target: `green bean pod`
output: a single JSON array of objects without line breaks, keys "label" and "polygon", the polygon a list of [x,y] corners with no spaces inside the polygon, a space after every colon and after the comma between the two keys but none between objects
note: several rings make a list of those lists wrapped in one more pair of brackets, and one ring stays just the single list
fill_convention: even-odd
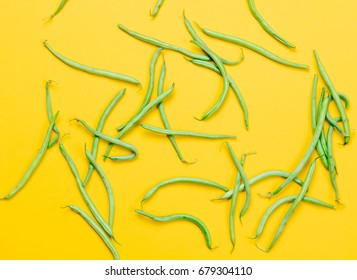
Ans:
[{"label": "green bean pod", "polygon": [[111,252],[115,260],[120,260],[119,255],[116,249],[113,245],[108,237],[101,227],[97,225],[94,221],[88,214],[78,207],[74,205],[70,205],[66,207],[70,208],[70,209],[74,212],[80,215],[95,231],[98,234],[109,249]]},{"label": "green bean pod", "polygon": [[248,5],[251,12],[254,17],[265,31],[271,36],[281,43],[290,48],[296,48],[295,45],[292,44],[285,39],[280,36],[264,19],[257,10],[255,5],[254,0],[248,0]]},{"label": "green bean pod", "polygon": [[[46,105],[48,118],[50,122],[53,116],[51,101],[50,97],[49,84],[53,82],[54,81],[49,80],[47,81],[46,82]],[[48,148],[50,148],[59,141],[60,132],[56,124],[54,124],[53,129],[56,135],[49,143]]]},{"label": "green bean pod", "polygon": [[156,17],[160,9],[164,2],[164,0],[158,0],[154,8],[153,12],[152,12],[149,14],[153,17]]},{"label": "green bean pod", "polygon": [[224,186],[209,180],[199,178],[183,177],[175,177],[177,178],[172,178],[161,182],[150,189],[145,195],[141,201],[141,205],[142,204],[147,200],[153,196],[160,188],[170,185],[180,183],[188,183],[202,185],[211,187],[216,188],[222,190],[226,192],[228,191],[228,188]]},{"label": "green bean pod", "polygon": [[64,5],[69,1],[67,0],[62,0],[61,2],[53,14],[52,13],[50,17],[51,19],[54,18],[58,13],[59,15],[59,12],[63,9]]},{"label": "green bean pod", "polygon": [[47,41],[44,41],[44,46],[56,57],[61,61],[71,67],[80,70],[94,75],[101,76],[126,82],[131,83],[138,85],[141,85],[139,81],[136,79],[130,76],[122,74],[116,73],[101,69],[95,68],[81,64],[65,57],[56,51],[49,45]]},{"label": "green bean pod", "polygon": [[209,249],[212,249],[211,244],[211,239],[209,231],[205,224],[202,221],[195,217],[190,215],[184,214],[176,214],[165,216],[155,216],[141,210],[135,210],[136,212],[153,220],[159,222],[167,222],[179,220],[182,220],[190,222],[194,224],[200,229],[203,234],[205,239],[206,245]]}]

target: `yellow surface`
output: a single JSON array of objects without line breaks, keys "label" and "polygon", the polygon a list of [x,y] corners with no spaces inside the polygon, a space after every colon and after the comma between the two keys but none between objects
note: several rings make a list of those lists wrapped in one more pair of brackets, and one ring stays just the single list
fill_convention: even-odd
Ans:
[{"label": "yellow surface", "polygon": [[[176,138],[186,160],[197,160],[196,164],[188,165],[180,162],[166,137],[153,134],[137,127],[123,138],[138,148],[139,156],[134,161],[115,163],[98,161],[105,171],[113,187],[117,205],[114,232],[121,245],[115,245],[122,259],[357,259],[357,190],[355,180],[357,148],[355,141],[357,89],[356,72],[356,1],[284,1],[280,0],[256,1],[257,8],[268,22],[284,37],[297,46],[296,51],[287,49],[264,32],[250,13],[246,1],[218,1],[196,0],[165,1],[156,19],[152,19],[148,14],[157,1],[106,0],[102,1],[70,0],[58,16],[51,21],[44,21],[57,7],[60,1],[2,1],[0,13],[1,38],[0,56],[1,178],[1,196],[5,196],[21,178],[40,147],[48,125],[45,104],[45,80],[52,79],[58,83],[50,88],[54,112],[60,111],[58,125],[62,134],[70,133],[63,142],[83,177],[88,164],[83,152],[84,144],[90,145],[93,137],[80,125],[69,120],[79,116],[94,128],[102,111],[114,95],[125,87],[127,92],[107,121],[104,131],[115,136],[115,128],[126,121],[137,109],[144,95],[149,77],[148,68],[151,57],[156,48],[132,38],[119,30],[117,24],[197,52],[183,24],[182,13],[184,9],[188,18],[202,26],[250,40],[289,60],[310,65],[308,72],[283,66],[245,49],[245,61],[237,66],[226,66],[240,88],[249,107],[250,129],[245,131],[241,110],[232,91],[222,107],[210,120],[199,122],[192,118],[201,116],[218,99],[223,79],[208,70],[190,64],[178,53],[163,51],[167,67],[166,88],[175,82],[175,91],[164,104],[172,128],[237,135],[237,140],[230,141],[238,157],[247,152],[257,152],[246,160],[245,169],[248,177],[273,169],[294,170],[312,138],[310,119],[310,103],[312,79],[317,70],[312,51],[316,49],[337,90],[349,96],[351,105],[348,111],[352,133],[350,145],[341,146],[342,138],[335,134],[333,147],[338,167],[337,180],[343,205],[334,211],[306,204],[300,204],[271,253],[263,253],[255,247],[256,241],[246,238],[253,235],[263,213],[272,202],[257,195],[275,189],[283,180],[271,178],[252,187],[252,203],[241,225],[237,219],[237,247],[232,254],[228,226],[229,202],[213,202],[209,201],[222,195],[222,191],[190,185],[178,185],[163,189],[144,205],[145,210],[154,214],[188,213],[199,217],[210,228],[214,250],[207,249],[202,234],[194,225],[184,222],[156,223],[135,213],[144,194],[158,182],[177,176],[203,177],[233,188],[236,171],[222,140]],[[88,212],[66,163],[56,144],[47,154],[27,185],[10,201],[1,201],[0,259],[111,259],[111,255],[97,234],[78,216],[62,206],[76,204]],[[46,39],[60,53],[81,63],[134,76],[143,83],[143,88],[138,94],[136,86],[84,73],[66,66],[50,54],[41,43]],[[333,203],[334,195],[327,172],[319,161],[308,195]],[[93,174],[87,189],[100,210],[106,218],[108,206],[105,190],[97,174]],[[225,58],[233,60],[240,56],[240,47],[209,38],[199,33],[212,49]],[[268,246],[286,210],[286,205],[272,217],[258,243],[263,247]],[[158,110],[153,110],[142,122],[161,126]],[[292,184],[279,197],[297,193],[300,188]],[[240,194],[237,211],[244,204],[245,194]],[[101,141],[99,155],[103,154],[107,145]],[[306,168],[299,177],[305,178]],[[157,69],[163,64],[160,57]],[[324,85],[319,79],[319,90]]]}]

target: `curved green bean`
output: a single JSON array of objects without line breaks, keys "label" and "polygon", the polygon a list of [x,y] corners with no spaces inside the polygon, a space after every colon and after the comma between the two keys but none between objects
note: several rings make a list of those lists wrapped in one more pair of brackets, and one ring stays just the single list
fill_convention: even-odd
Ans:
[{"label": "curved green bean", "polygon": [[285,39],[280,36],[263,18],[257,10],[255,6],[254,0],[248,0],[248,5],[251,12],[254,17],[265,31],[274,38],[281,43],[290,48],[296,48],[295,45],[292,44]]},{"label": "curved green bean", "polygon": [[[116,139],[119,139],[123,136],[134,127],[135,127],[138,122],[153,108],[155,107],[161,102],[169,96],[172,92],[174,88],[174,83],[172,86],[161,95],[156,98],[145,106],[135,117],[131,119],[119,133],[116,137]],[[110,157],[108,156],[113,145],[114,144],[109,144],[109,145],[105,153],[104,158],[108,158],[113,160],[116,157]]]},{"label": "curved green bean", "polygon": [[[48,118],[50,122],[53,116],[51,101],[50,97],[49,84],[53,82],[54,81],[49,80],[47,81],[46,82],[46,105]],[[59,138],[60,132],[55,123],[52,130],[55,132],[56,136],[51,140],[50,141],[48,145],[48,148],[50,148],[55,144],[58,142]]]},{"label": "curved green bean", "polygon": [[324,124],[326,118],[326,114],[328,107],[329,102],[329,98],[328,97],[324,99],[320,115],[319,114],[319,119],[315,130],[313,138],[309,146],[302,159],[298,165],[288,178],[272,193],[268,193],[268,198],[277,194],[296,177],[303,168],[307,162],[315,148],[318,141],[319,141],[321,133],[322,133]]},{"label": "curved green bean", "polygon": [[[293,195],[291,196],[283,197],[270,206],[264,214],[258,226],[255,237],[251,239],[255,239],[259,237],[262,233],[269,218],[275,210],[285,203],[290,203],[294,201],[297,197],[297,195]],[[335,209],[335,205],[329,204],[314,198],[306,196],[305,195],[302,199],[303,202],[306,202],[320,206],[325,207],[332,209]]]},{"label": "curved green bean", "polygon": [[223,34],[209,29],[203,28],[202,31],[209,36],[222,40],[237,44],[247,48],[255,52],[264,56],[269,59],[281,64],[292,67],[303,69],[307,69],[310,68],[306,65],[296,63],[288,61],[279,57],[263,48],[255,44],[240,38],[228,35]]},{"label": "curved green bean", "polygon": [[226,192],[230,189],[224,186],[209,180],[199,178],[183,177],[175,177],[177,178],[172,178],[161,182],[150,189],[145,195],[141,201],[141,205],[142,204],[151,197],[161,188],[168,185],[180,183],[189,183],[203,185],[216,188],[222,190]]},{"label": "curved green bean", "polygon": [[[327,136],[327,150],[329,166],[329,172],[330,178],[335,194],[335,201],[339,203],[339,194],[336,179],[336,164],[335,160],[333,156],[332,145],[332,135],[334,127],[331,124],[328,129]],[[336,120],[336,121],[340,121],[343,120],[339,116]]]},{"label": "curved green bean", "polygon": [[132,152],[132,154],[123,156],[119,156],[118,155],[117,160],[125,160],[134,159],[137,155],[138,151],[137,150],[134,146],[123,141],[112,137],[97,131],[90,127],[87,123],[80,119],[76,118],[75,119],[76,121],[81,123],[87,130],[96,136],[112,144],[114,144],[122,147]]},{"label": "curved green bean", "polygon": [[[243,111],[244,117],[245,126],[248,131],[249,126],[248,113],[248,109],[243,97],[237,85],[231,76],[227,74],[228,81],[230,86],[235,94],[240,104]],[[196,65],[205,67],[219,74],[220,74],[220,72],[218,68],[213,64],[209,62],[195,59],[189,61]]]},{"label": "curved green bean", "polygon": [[327,73],[322,64],[316,51],[314,51],[314,54],[315,58],[318,68],[319,72],[323,79],[334,101],[335,102],[340,115],[341,116],[344,129],[344,144],[348,143],[350,139],[350,133],[349,122],[344,108],[341,101],[340,96],[336,91]]},{"label": "curved green bean", "polygon": [[226,135],[212,134],[195,132],[180,130],[174,130],[164,129],[149,125],[145,124],[140,124],[141,127],[147,130],[158,133],[163,134],[170,135],[185,136],[198,137],[212,139],[232,138],[236,138],[236,136]]},{"label": "curved green bean", "polygon": [[156,4],[152,13],[149,14],[153,17],[157,17],[156,16],[158,13],[160,9],[164,2],[164,0],[158,0]]},{"label": "curved green bean", "polygon": [[290,218],[293,213],[298,205],[302,200],[306,193],[316,166],[316,158],[311,164],[308,171],[307,175],[301,189],[299,193],[288,210],[274,236],[272,241],[267,249],[262,251],[267,252],[271,250],[278,239]]},{"label": "curved green bean", "polygon": [[99,69],[84,65],[67,58],[63,56],[53,49],[47,42],[48,41],[44,41],[43,43],[46,48],[56,57],[64,63],[68,65],[73,68],[92,74],[122,81],[135,84],[137,85],[141,85],[139,81],[136,79],[130,76],[122,74],[116,73],[101,69]]},{"label": "curved green bean", "polygon": [[212,249],[211,244],[211,239],[209,231],[205,224],[202,221],[195,217],[190,215],[184,214],[176,214],[165,216],[155,216],[141,210],[135,210],[136,212],[153,220],[159,222],[167,222],[179,220],[182,220],[190,222],[194,224],[200,229],[203,234],[205,239],[206,245],[209,249]]},{"label": "curved green bean", "polygon": [[[290,173],[285,171],[279,170],[270,170],[257,175],[251,179],[249,181],[249,185],[251,186],[260,181],[264,179],[266,179],[270,177],[279,177],[288,178],[290,175]],[[230,190],[223,195],[219,198],[216,200],[222,200],[229,199],[232,197],[233,191],[234,190]],[[297,177],[296,176],[293,180],[293,181],[300,185],[303,185],[303,181]],[[245,191],[244,190],[244,184],[239,185],[239,192]]]},{"label": "curved green bean", "polygon": [[69,0],[62,0],[61,2],[53,14],[52,13],[50,17],[51,19],[53,18],[62,10],[64,6],[68,1]]},{"label": "curved green bean", "polygon": [[[104,125],[105,122],[112,111],[116,105],[123,96],[125,93],[126,89],[123,89],[117,94],[115,96],[110,102],[103,112],[101,116],[97,125],[96,130],[100,133],[102,132]],[[100,138],[98,136],[94,136],[92,146],[91,156],[92,155],[94,159],[96,159],[98,151],[98,147]],[[88,167],[87,173],[84,180],[83,181],[83,185],[86,186],[93,171],[93,167],[90,163]]]},{"label": "curved green bean", "polygon": [[48,128],[44,139],[41,147],[37,155],[19,182],[5,197],[1,198],[1,200],[7,200],[14,196],[14,195],[24,187],[42,160],[48,148],[48,146],[50,142],[50,136],[58,116],[59,112],[57,112],[50,120],[50,124]]},{"label": "curved green bean", "polygon": [[96,207],[92,201],[85,188],[84,187],[79,175],[79,173],[75,164],[72,159],[68,153],[65,149],[62,143],[62,137],[59,141],[59,147],[62,154],[66,160],[68,165],[69,166],[71,171],[74,176],[76,182],[81,195],[83,199],[93,215],[100,225],[108,235],[112,238],[114,238],[114,236],[111,228],[101,215]]},{"label": "curved green bean", "polygon": [[106,189],[108,197],[109,205],[109,216],[108,223],[111,228],[113,228],[115,209],[115,202],[113,193],[111,185],[103,170],[96,161],[92,154],[85,148],[85,154],[91,165],[97,172],[101,178]]},{"label": "curved green bean", "polygon": [[97,225],[91,217],[81,209],[78,207],[74,205],[73,205],[66,206],[69,208],[74,212],[80,215],[96,232],[98,234],[109,249],[113,255],[113,256],[115,260],[120,260],[119,255],[116,249],[113,245],[108,237],[101,227]]}]

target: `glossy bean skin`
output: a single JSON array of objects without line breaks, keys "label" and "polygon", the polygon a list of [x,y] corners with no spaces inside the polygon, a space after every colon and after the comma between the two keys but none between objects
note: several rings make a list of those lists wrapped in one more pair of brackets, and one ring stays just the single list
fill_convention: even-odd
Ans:
[{"label": "glossy bean skin", "polygon": [[196,137],[212,139],[221,139],[232,138],[236,138],[236,136],[230,135],[211,134],[188,131],[180,130],[175,130],[163,129],[153,126],[145,124],[140,124],[141,127],[145,129],[156,133],[169,135],[184,136]]},{"label": "glossy bean skin", "polygon": [[74,205],[73,205],[66,206],[69,208],[74,212],[80,215],[95,231],[98,234],[109,249],[113,255],[113,256],[115,260],[120,260],[119,255],[116,249],[113,245],[108,237],[101,227],[96,224],[94,220],[84,211],[78,207]]},{"label": "glossy bean skin", "polygon": [[287,223],[297,207],[302,200],[305,195],[307,191],[316,167],[316,158],[311,164],[310,166],[303,185],[299,193],[288,210],[278,228],[269,246],[266,250],[262,251],[268,252],[272,249],[278,239],[283,231]]},{"label": "glossy bean skin", "polygon": [[310,144],[303,157],[298,165],[291,174],[273,193],[269,193],[268,196],[269,197],[273,196],[277,194],[291,182],[300,172],[304,167],[312,154],[316,146],[316,145],[320,138],[323,128],[329,103],[329,99],[328,97],[324,99],[320,115],[319,114],[319,119],[317,123],[313,138]]},{"label": "glossy bean skin", "polygon": [[[49,80],[47,81],[46,82],[46,106],[48,118],[50,122],[53,116],[52,107],[51,103],[49,85],[54,81]],[[56,135],[55,136],[49,143],[48,148],[50,148],[58,142],[60,134],[60,132],[56,124],[54,124],[53,129]]]},{"label": "glossy bean skin", "polygon": [[62,143],[62,139],[60,139],[59,143],[59,147],[61,152],[65,159],[71,171],[74,176],[77,186],[83,199],[93,215],[97,221],[107,234],[112,238],[114,238],[114,236],[111,228],[101,215],[85,189],[79,175],[78,169],[70,156],[64,147]]},{"label": "glossy bean skin", "polygon": [[[280,177],[287,178],[292,174],[290,173],[285,171],[279,170],[270,170],[257,175],[249,180],[249,182],[250,186],[251,186],[260,181],[271,177]],[[216,200],[220,200],[231,199],[234,190],[230,190],[227,192],[219,198]],[[296,177],[292,180],[301,186],[303,183],[303,181],[297,177]],[[244,184],[239,185],[239,192],[241,192],[245,190],[244,188]]]},{"label": "glossy bean skin", "polygon": [[136,79],[130,76],[109,71],[101,69],[95,68],[81,64],[65,57],[56,51],[49,45],[47,41],[44,41],[44,46],[57,58],[64,63],[73,68],[89,73],[94,75],[106,77],[108,78],[122,81],[138,85],[141,85],[139,81]]},{"label": "glossy bean skin", "polygon": [[[123,89],[117,94],[115,96],[110,102],[103,112],[101,116],[97,125],[96,130],[100,133],[102,132],[105,122],[107,119],[109,115],[117,104],[121,99],[124,96],[126,89]],[[92,144],[92,147],[91,154],[95,161],[97,156],[98,150],[98,148],[100,137],[96,136],[94,136]],[[83,181],[84,188],[86,186],[92,173],[94,168],[92,164],[89,164],[87,172],[85,178]]]},{"label": "glossy bean skin", "polygon": [[152,12],[149,14],[153,17],[156,17],[160,9],[164,2],[164,0],[158,0],[154,8],[153,12]]},{"label": "glossy bean skin", "polygon": [[281,58],[265,49],[253,43],[240,38],[228,35],[223,34],[209,29],[203,28],[202,31],[209,36],[222,40],[237,44],[249,49],[271,60],[284,65],[296,68],[303,69],[307,69],[310,68],[306,65],[291,62]]},{"label": "glossy bean skin", "polygon": [[280,36],[264,19],[257,10],[255,5],[254,0],[248,0],[248,5],[251,12],[254,17],[265,31],[271,36],[284,45],[290,48],[296,48],[295,45],[292,44],[285,39]]},{"label": "glossy bean skin", "polygon": [[76,118],[75,120],[80,123],[90,132],[101,139],[102,139],[112,144],[114,144],[129,150],[132,154],[117,157],[117,160],[129,160],[134,159],[137,155],[138,151],[137,150],[134,146],[123,141],[112,137],[97,131],[92,128],[84,121],[80,119]]},{"label": "glossy bean skin", "polygon": [[[162,94],[150,102],[133,118],[129,121],[119,133],[116,137],[116,139],[119,139],[136,126],[139,121],[151,110],[155,107],[172,93],[174,89],[174,83],[171,87]],[[104,158],[108,158],[112,160],[113,160],[114,157],[110,157],[109,154],[113,144],[109,144],[109,145],[105,153]]]},{"label": "glossy bean skin", "polygon": [[336,91],[323,65],[322,64],[320,59],[316,51],[314,51],[314,54],[315,58],[318,68],[319,72],[323,79],[335,103],[339,112],[340,116],[341,116],[344,129],[344,144],[348,143],[350,139],[350,132],[349,121],[346,114],[344,107],[341,101],[340,96]]},{"label": "glossy bean skin", "polygon": [[40,149],[37,155],[19,182],[5,197],[1,198],[1,200],[7,200],[11,198],[16,194],[24,187],[31,177],[38,166],[41,162],[45,155],[49,145],[50,141],[51,134],[59,113],[58,111],[50,120],[50,124],[45,135],[45,137],[42,144]]},{"label": "glossy bean skin", "polygon": [[[237,85],[230,75],[227,74],[228,81],[231,88],[235,94],[240,104],[243,111],[244,117],[245,126],[248,131],[249,126],[248,111],[248,110],[247,106],[241,93]],[[220,74],[220,72],[218,68],[213,64],[207,61],[197,60],[198,59],[194,59],[189,61],[193,63],[194,64],[200,66],[205,67],[219,74]]]},{"label": "glossy bean skin", "polygon": [[147,217],[155,221],[160,222],[167,222],[181,220],[187,221],[192,223],[196,225],[201,231],[204,236],[205,242],[206,242],[206,246],[210,249],[212,249],[211,242],[211,237],[209,231],[207,227],[202,221],[195,217],[191,215],[183,214],[176,214],[165,216],[156,216],[148,213],[141,210],[135,210],[137,213]]},{"label": "glossy bean skin", "polygon": [[172,178],[161,182],[150,189],[145,195],[141,201],[141,205],[142,204],[147,200],[153,196],[157,191],[163,187],[174,184],[182,183],[186,183],[202,185],[211,187],[219,189],[226,192],[228,191],[228,188],[212,181],[200,178],[184,177],[175,177],[177,178]]},{"label": "glossy bean skin", "polygon": [[[297,195],[293,195],[291,196],[287,196],[280,199],[273,204],[267,209],[262,218],[259,224],[255,235],[256,236],[251,239],[255,239],[257,238],[262,234],[266,224],[269,218],[272,214],[274,212],[282,205],[286,203],[290,203],[294,201],[297,197]],[[306,202],[320,206],[332,209],[336,208],[334,205],[326,203],[317,199],[311,197],[305,196],[302,199],[303,202]]]},{"label": "glossy bean skin", "polygon": [[106,189],[109,203],[109,216],[108,223],[111,228],[113,228],[114,219],[115,211],[115,202],[112,188],[110,183],[108,179],[105,174],[104,170],[98,164],[95,159],[89,151],[85,148],[85,154],[88,160],[93,167],[97,172],[101,178],[104,185]]}]

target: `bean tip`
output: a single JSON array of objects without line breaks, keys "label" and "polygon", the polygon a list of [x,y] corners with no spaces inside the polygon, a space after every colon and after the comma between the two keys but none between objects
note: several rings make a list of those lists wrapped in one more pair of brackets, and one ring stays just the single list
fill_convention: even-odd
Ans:
[{"label": "bean tip", "polygon": [[269,247],[268,249],[264,249],[261,247],[256,243],[257,244],[255,244],[258,249],[262,251],[267,253],[268,252],[270,251]]}]

